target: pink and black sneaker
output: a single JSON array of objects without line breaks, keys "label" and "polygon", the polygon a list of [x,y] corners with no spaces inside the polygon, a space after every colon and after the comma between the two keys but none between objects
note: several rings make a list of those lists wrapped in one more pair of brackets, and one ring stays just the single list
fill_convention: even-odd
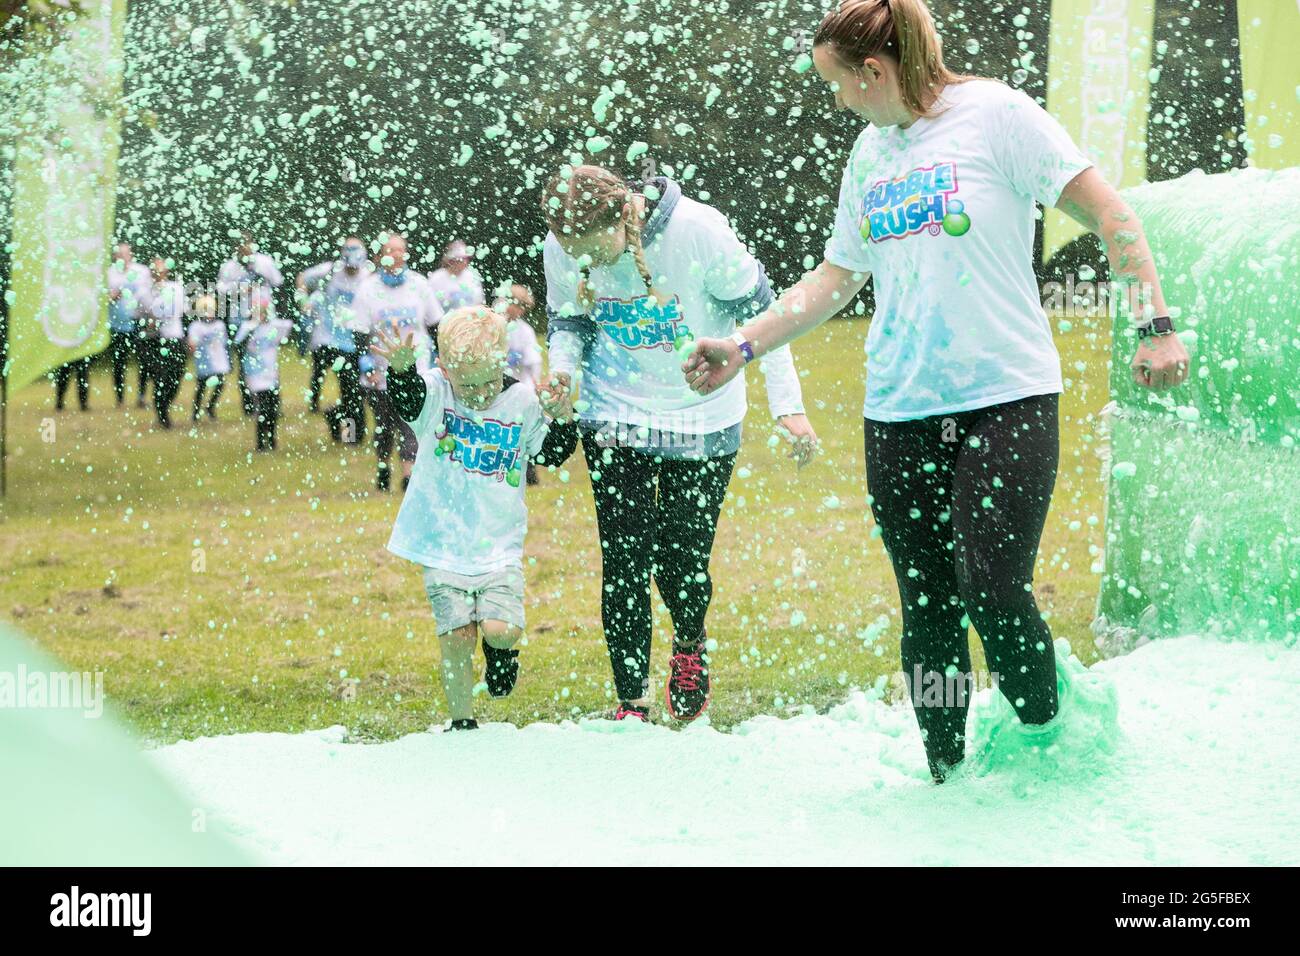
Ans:
[{"label": "pink and black sneaker", "polygon": [[674,641],[673,654],[670,660],[670,674],[666,689],[667,708],[671,716],[678,721],[689,722],[699,717],[708,706],[710,699],[709,659],[705,650],[705,639],[703,634],[696,645],[680,645]]},{"label": "pink and black sneaker", "polygon": [[615,712],[612,719],[616,721],[629,720],[639,720],[644,723],[649,723],[649,711],[647,707],[631,704],[624,702],[620,702],[619,706]]}]

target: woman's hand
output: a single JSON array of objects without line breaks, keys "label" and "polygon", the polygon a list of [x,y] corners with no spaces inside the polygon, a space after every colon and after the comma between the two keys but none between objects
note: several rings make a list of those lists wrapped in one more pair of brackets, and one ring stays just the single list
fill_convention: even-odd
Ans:
[{"label": "woman's hand", "polygon": [[813,460],[819,448],[819,440],[806,415],[802,414],[784,415],[777,420],[787,434],[793,446],[788,457],[795,460],[798,470]]},{"label": "woman's hand", "polygon": [[545,414],[555,421],[565,422],[574,416],[571,378],[568,372],[557,371],[552,373],[546,383],[537,383],[537,392]]},{"label": "woman's hand", "polygon": [[393,372],[399,374],[407,370],[416,364],[415,331],[408,330],[400,339],[390,330],[381,326],[376,329],[370,348],[372,353],[387,360]]},{"label": "woman's hand", "polygon": [[1156,390],[1162,390],[1182,384],[1188,377],[1190,362],[1187,351],[1175,333],[1164,335],[1153,335],[1140,341],[1136,354],[1131,364],[1134,380],[1138,385]]},{"label": "woman's hand", "polygon": [[734,378],[745,364],[738,345],[730,339],[702,338],[696,341],[694,350],[682,366],[686,381],[691,389],[702,396],[717,390]]}]

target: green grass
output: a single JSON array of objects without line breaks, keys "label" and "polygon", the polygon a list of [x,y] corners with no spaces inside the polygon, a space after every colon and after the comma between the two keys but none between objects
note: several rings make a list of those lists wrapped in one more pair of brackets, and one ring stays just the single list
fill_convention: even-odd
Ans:
[{"label": "green grass", "polygon": [[[448,716],[436,678],[437,646],[418,568],[384,549],[400,499],[373,491],[374,454],[331,445],[322,422],[305,411],[306,366],[290,348],[281,352],[285,392],[279,452],[254,457],[252,427],[238,413],[236,389],[227,387],[216,422],[158,431],[145,410],[115,410],[106,368],[92,372],[92,412],[53,413],[52,388],[36,383],[17,394],[11,403],[9,493],[1,508],[0,613],[75,670],[103,670],[108,696],[140,734],[154,742],[242,731],[295,731],[341,723],[360,736],[383,739],[422,729]],[[711,721],[723,728],[758,713],[786,713],[806,705],[821,709],[897,671],[898,600],[891,572],[866,506],[861,424],[864,321],[835,321],[796,344],[810,416],[824,443],[824,454],[802,473],[767,441],[771,432],[760,375],[752,372],[745,442],[716,539],[710,635],[718,640]],[[526,571],[529,626],[520,686],[506,701],[478,700],[479,717],[517,722],[561,719],[610,707],[610,670],[599,624],[599,560],[589,480],[579,453],[568,463],[568,482],[551,473],[529,492],[530,523]],[[1069,383],[1063,404],[1061,472],[1040,553],[1035,591],[1056,635],[1068,638],[1086,661],[1094,657],[1089,631],[1098,583],[1089,549],[1103,545],[1102,487],[1092,441],[1093,417],[1106,400],[1106,341],[1078,329],[1057,338]],[[656,598],[655,685],[661,692],[669,624]],[[340,699],[343,675],[358,679],[355,700]],[[795,548],[806,554],[806,574],[790,573]],[[888,623],[873,641],[865,628],[883,616]]]}]

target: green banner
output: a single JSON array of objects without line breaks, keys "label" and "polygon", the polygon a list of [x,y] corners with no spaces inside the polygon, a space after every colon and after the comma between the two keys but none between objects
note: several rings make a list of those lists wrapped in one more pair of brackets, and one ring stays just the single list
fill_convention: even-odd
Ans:
[{"label": "green banner", "polygon": [[79,15],[67,14],[57,20],[30,20],[25,31],[24,68],[27,81],[20,85],[13,176],[11,283],[9,291],[9,390],[19,389],[58,365],[103,350],[108,343],[106,281],[114,219],[122,73],[122,42],[127,0],[86,0]]},{"label": "green banner", "polygon": [[1300,0],[1238,0],[1238,9],[1245,120],[1248,137],[1247,149],[1252,164],[1262,168],[1277,169],[1300,165],[1300,47]]},{"label": "green banner", "polygon": [[[1061,123],[1106,178],[1118,188],[1142,183],[1146,175],[1146,142],[1155,0],[1052,0],[1049,43],[1047,110]],[[1045,211],[1043,260],[1083,233],[1081,226],[1055,209]]]}]

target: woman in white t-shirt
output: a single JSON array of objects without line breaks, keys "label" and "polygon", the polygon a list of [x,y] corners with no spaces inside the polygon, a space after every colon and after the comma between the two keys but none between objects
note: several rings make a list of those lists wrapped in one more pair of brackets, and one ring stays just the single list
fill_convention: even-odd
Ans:
[{"label": "woman in white t-shirt", "polygon": [[[602,620],[619,700],[616,719],[648,719],[652,576],[673,622],[674,640],[665,697],[671,717],[689,721],[703,712],[711,695],[705,618],[712,596],[709,562],[718,520],[740,442],[741,424],[747,409],[743,377],[705,397],[693,394],[681,380],[678,351],[698,336],[727,334],[771,303],[771,291],[761,264],[748,252],[719,211],[685,196],[675,182],[663,177],[631,184],[599,166],[563,167],[549,183],[541,203],[550,230],[544,246],[552,391],[564,391],[581,369],[580,433],[591,476],[602,551]],[[796,440],[793,454],[802,466],[813,454],[816,437],[804,413],[798,377],[788,348],[763,362],[770,412]]]},{"label": "woman in white t-shirt", "polygon": [[481,276],[471,263],[469,247],[462,241],[454,240],[446,246],[439,268],[428,275],[428,280],[442,310],[446,312],[456,308],[485,304],[485,294]]},{"label": "woman in white t-shirt", "polygon": [[[814,38],[813,64],[835,95],[836,108],[850,110],[870,123],[857,139],[843,176],[836,219],[823,262],[742,331],[740,340],[701,339],[683,366],[688,383],[702,395],[722,389],[746,362],[811,330],[845,307],[874,274],[876,309],[868,335],[864,423],[869,503],[895,571],[903,610],[902,660],[934,779],[941,782],[963,760],[967,695],[932,691],[970,691],[969,622],[979,631],[990,670],[1020,719],[992,729],[976,762],[981,770],[1062,749],[1043,746],[1052,737],[1086,749],[1084,723],[1102,735],[1114,727],[1114,697],[1107,687],[1090,696],[1093,681],[1074,660],[1059,662],[1032,593],[1033,566],[1055,479],[1058,457],[1057,399],[1062,387],[1060,365],[1033,275],[1034,202],[1060,208],[1102,238],[1116,276],[1130,281],[1141,340],[1132,368],[1138,383],[1156,389],[1178,385],[1186,378],[1187,354],[1172,331],[1141,222],[1054,120],[1028,96],[995,81],[955,75],[945,67],[932,18],[922,0],[861,0],[843,3],[825,17]],[[1059,736],[1058,710],[1077,728]],[[1069,702],[1094,696],[1091,709]]]},{"label": "woman in white t-shirt", "polygon": [[164,429],[171,429],[170,410],[184,376],[187,354],[184,342],[184,320],[187,304],[183,281],[171,278],[171,260],[156,256],[151,263],[152,283],[149,287],[144,308],[148,350],[153,366],[155,411],[159,426]]}]

